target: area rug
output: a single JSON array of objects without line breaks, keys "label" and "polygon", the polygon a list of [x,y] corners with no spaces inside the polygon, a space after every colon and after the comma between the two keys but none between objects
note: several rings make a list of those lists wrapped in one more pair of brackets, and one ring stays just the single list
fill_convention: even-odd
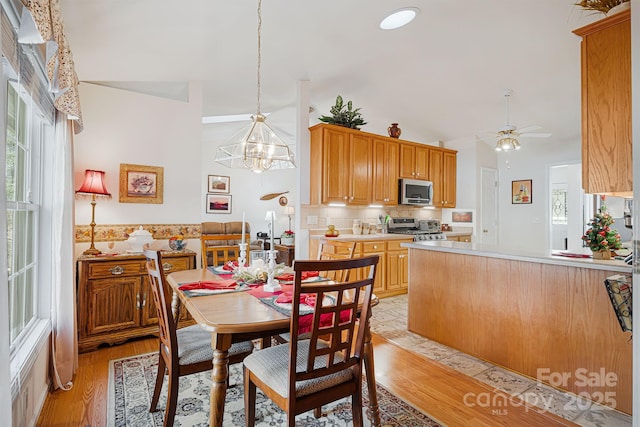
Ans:
[{"label": "area rug", "polygon": [[[110,361],[107,427],[151,427],[162,426],[166,401],[167,380],[165,379],[157,412],[149,413],[149,407],[157,371],[158,353],[147,354]],[[180,378],[175,426],[208,426],[210,379],[210,372],[204,372]],[[378,384],[377,393],[382,423],[386,426],[402,427],[407,426],[440,426],[435,421],[400,399]],[[243,395],[242,371],[241,364],[230,365],[230,381],[225,405],[224,426],[245,426]],[[323,406],[323,416],[317,420],[313,415],[312,411],[296,416],[296,426],[352,426],[350,398]],[[286,415],[258,390],[256,410],[256,426],[261,427],[286,426]],[[368,404],[367,389],[363,386],[364,404]],[[366,426],[372,425],[365,414],[364,420]]]}]

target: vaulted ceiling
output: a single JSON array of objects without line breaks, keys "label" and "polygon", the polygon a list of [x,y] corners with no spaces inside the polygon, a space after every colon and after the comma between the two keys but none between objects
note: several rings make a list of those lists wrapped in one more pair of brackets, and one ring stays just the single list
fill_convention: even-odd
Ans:
[{"label": "vaulted ceiling", "polygon": [[[604,16],[583,11],[570,0],[419,0],[405,1],[361,0],[263,0],[261,111],[288,117],[281,123],[293,123],[298,80],[310,80],[310,97],[315,117],[328,112],[338,93],[361,109],[367,123],[363,130],[384,134],[390,122],[398,122],[406,138],[421,141],[446,141],[470,138],[483,131],[498,130],[506,124],[504,90],[512,89],[509,121],[520,128],[539,124],[541,132],[552,132],[552,138],[531,140],[532,144],[574,143],[580,139],[580,39],[571,31]],[[172,3],[166,0],[61,0],[62,12],[79,79],[180,98],[188,81],[203,81],[203,116],[249,113],[256,112],[257,0],[184,0]],[[389,12],[405,6],[419,7],[421,13],[406,27],[390,31],[379,30],[378,23]]]}]

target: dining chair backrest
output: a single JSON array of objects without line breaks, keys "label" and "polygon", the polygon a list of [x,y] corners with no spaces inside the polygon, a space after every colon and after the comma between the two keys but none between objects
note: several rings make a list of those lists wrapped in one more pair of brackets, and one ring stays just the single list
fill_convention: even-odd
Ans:
[{"label": "dining chair backrest", "polygon": [[[265,349],[255,353],[245,359],[245,412],[247,425],[253,425],[255,417],[256,384],[275,403],[286,412],[290,427],[294,425],[295,415],[313,409],[318,413],[321,406],[347,396],[352,396],[352,414],[354,426],[362,426],[362,375],[365,337],[368,330],[373,287],[379,255],[358,258],[334,260],[295,260],[293,267],[295,274],[289,335],[296,336],[310,328],[309,339],[291,339],[288,346],[280,345]],[[303,273],[308,272],[324,272],[367,269],[369,273],[363,278],[345,281],[303,282]],[[281,368],[288,365],[288,383],[283,383]],[[303,303],[314,308],[312,313],[300,312]]]},{"label": "dining chair backrest", "polygon": [[[238,241],[242,241],[242,234],[223,234],[219,235],[201,235],[201,248],[202,264],[203,268],[212,266],[215,267],[225,264],[230,261],[236,261],[239,256],[239,244],[229,244],[229,242]],[[250,247],[247,245],[246,259],[249,260]],[[249,233],[245,234],[245,241],[249,241]]]},{"label": "dining chair backrest", "polygon": [[168,291],[168,287],[162,263],[162,256],[160,251],[148,250],[144,250],[144,255],[146,258],[146,265],[150,287],[156,307],[158,318],[160,347],[163,352],[177,359],[177,351],[174,351],[177,347],[176,329],[177,325],[177,316],[174,317],[171,307],[171,303],[167,295],[173,294]]},{"label": "dining chair backrest", "polygon": [[[317,260],[329,260],[352,259],[355,255],[356,242],[339,241],[335,240],[321,239],[318,251]],[[331,280],[345,281],[349,279],[349,269],[342,271],[328,271],[324,273],[325,277]]]}]

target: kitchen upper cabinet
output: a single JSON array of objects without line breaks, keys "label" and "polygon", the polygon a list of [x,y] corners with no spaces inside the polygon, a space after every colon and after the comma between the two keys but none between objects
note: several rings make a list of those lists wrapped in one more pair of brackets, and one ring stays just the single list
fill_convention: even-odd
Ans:
[{"label": "kitchen upper cabinet", "polygon": [[592,193],[618,195],[631,195],[632,189],[631,91],[631,44],[630,11],[623,11],[573,31],[582,38],[581,51],[582,87],[582,181],[585,192]]},{"label": "kitchen upper cabinet", "polygon": [[456,170],[457,160],[455,151],[443,149],[431,149],[429,153],[429,180],[433,182],[433,206],[440,207],[452,208],[456,206]]},{"label": "kitchen upper cabinet", "polygon": [[399,155],[399,144],[395,141],[379,138],[373,138],[373,187],[372,202],[377,204],[390,205],[397,205],[398,201],[398,177]]},{"label": "kitchen upper cabinet", "polygon": [[402,178],[419,179],[428,180],[429,168],[429,149],[423,145],[419,144],[405,143],[400,143],[400,177]]},{"label": "kitchen upper cabinet", "polygon": [[372,138],[367,134],[359,131],[337,126],[327,125],[319,125],[311,128],[311,144],[310,151],[311,155],[310,170],[311,185],[310,198],[311,203],[323,204],[334,203],[342,203],[356,205],[366,205],[371,203],[371,190],[373,163]]}]

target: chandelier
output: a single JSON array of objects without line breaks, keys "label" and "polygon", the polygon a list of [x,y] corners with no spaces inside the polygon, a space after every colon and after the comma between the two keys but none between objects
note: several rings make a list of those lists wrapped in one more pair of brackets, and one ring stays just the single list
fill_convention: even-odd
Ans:
[{"label": "chandelier", "polygon": [[261,74],[261,26],[262,22],[261,11],[262,0],[258,0],[258,24],[257,31],[258,35],[257,64],[257,113],[251,117],[252,123],[232,138],[230,143],[217,148],[215,161],[231,168],[246,168],[256,173],[260,173],[267,170],[295,168],[293,155],[286,143],[265,123],[266,117],[260,112]]}]

